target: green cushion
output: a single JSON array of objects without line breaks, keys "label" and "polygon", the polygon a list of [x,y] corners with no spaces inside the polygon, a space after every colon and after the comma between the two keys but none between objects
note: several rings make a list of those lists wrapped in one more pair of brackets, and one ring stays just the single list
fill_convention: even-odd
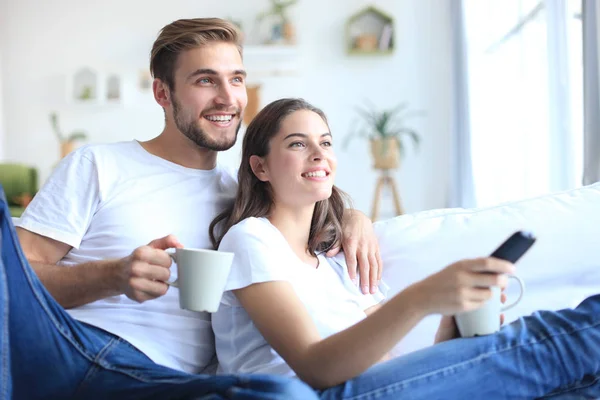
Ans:
[{"label": "green cushion", "polygon": [[15,206],[11,206],[10,205],[9,210],[11,217],[20,217],[25,209],[26,208]]},{"label": "green cushion", "polygon": [[36,168],[30,166],[19,164],[0,164],[0,183],[4,190],[9,206],[19,206],[13,199],[26,193],[32,196],[36,194],[38,189],[38,176]]}]

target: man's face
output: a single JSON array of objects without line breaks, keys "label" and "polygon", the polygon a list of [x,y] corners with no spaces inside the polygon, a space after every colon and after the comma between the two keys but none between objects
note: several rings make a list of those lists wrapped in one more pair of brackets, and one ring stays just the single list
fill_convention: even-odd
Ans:
[{"label": "man's face", "polygon": [[179,54],[174,80],[175,87],[171,95],[173,119],[178,129],[187,137],[200,147],[216,151],[222,151],[231,148],[235,143],[242,120],[242,114],[247,104],[247,96],[245,82],[246,74],[243,66],[241,57],[236,46],[228,43],[217,42]]}]

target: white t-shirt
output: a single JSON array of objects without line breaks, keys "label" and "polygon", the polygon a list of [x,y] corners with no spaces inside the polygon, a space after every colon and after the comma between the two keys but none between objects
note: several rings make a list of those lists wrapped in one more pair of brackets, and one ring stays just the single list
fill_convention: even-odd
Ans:
[{"label": "white t-shirt", "polygon": [[[185,247],[211,248],[208,229],[211,220],[234,198],[237,184],[233,174],[220,167],[208,171],[186,168],[150,154],[136,141],[110,144],[85,146],[72,153],[62,161],[26,210],[18,224],[25,229],[67,244],[74,248],[60,262],[66,266],[96,260],[126,257],[137,247],[173,233]],[[205,371],[210,363],[214,372],[214,341],[209,315],[180,309],[178,301],[178,289],[171,287],[165,296],[139,304],[123,295],[104,299],[66,311],[76,319],[101,328],[125,339],[156,362],[176,369],[194,373]],[[176,268],[171,266],[172,279],[176,278]]]},{"label": "white t-shirt", "polygon": [[[349,327],[367,317],[364,310],[382,301],[386,296],[380,291],[373,295],[363,295],[349,277],[343,253],[331,259],[319,254],[319,268],[304,264],[295,254],[279,230],[265,218],[248,218],[235,225],[227,232],[219,246],[219,250],[235,252],[234,261],[218,311],[212,315],[212,320],[219,365],[218,373],[266,373],[291,376],[295,376],[294,372],[266,341],[255,326],[247,313],[241,306],[232,290],[243,288],[255,283],[274,281],[289,281],[295,291],[313,319],[322,338],[325,338]],[[381,284],[382,291],[387,292],[387,285]]]}]

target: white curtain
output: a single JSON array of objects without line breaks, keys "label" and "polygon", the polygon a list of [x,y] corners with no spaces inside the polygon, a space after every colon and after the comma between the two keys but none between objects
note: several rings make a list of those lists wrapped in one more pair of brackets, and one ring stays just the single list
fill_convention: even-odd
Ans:
[{"label": "white curtain", "polygon": [[599,51],[599,40],[598,19],[600,18],[598,0],[583,0],[582,14],[583,24],[583,59],[584,81],[584,169],[583,184],[589,184],[600,181],[600,106]]},{"label": "white curtain", "polygon": [[467,54],[467,46],[465,32],[463,0],[456,0],[451,2],[453,60],[452,70],[453,74],[453,111],[452,144],[450,187],[448,207],[460,207],[469,208],[476,206],[475,199],[471,158],[471,141],[469,107]]},{"label": "white curtain", "polygon": [[568,23],[570,18],[567,0],[547,0],[543,2],[546,20],[548,81],[548,98],[549,124],[548,128],[549,140],[549,191],[555,191],[564,190],[578,185],[580,180],[575,175],[575,169],[576,157],[574,153],[576,144],[572,134],[573,124],[571,113],[573,101],[571,97],[570,68]]},{"label": "white curtain", "polygon": [[580,144],[582,135],[580,111],[575,113],[577,102],[572,99],[582,95],[573,87],[581,86],[572,70],[581,69],[581,62],[577,62],[577,52],[570,47],[578,39],[572,37],[572,28],[581,22],[572,16],[573,1],[559,0],[536,1],[532,0],[465,0],[465,18],[469,51],[469,83],[473,172],[476,202],[478,206],[490,205],[576,186],[580,180],[581,168]]}]

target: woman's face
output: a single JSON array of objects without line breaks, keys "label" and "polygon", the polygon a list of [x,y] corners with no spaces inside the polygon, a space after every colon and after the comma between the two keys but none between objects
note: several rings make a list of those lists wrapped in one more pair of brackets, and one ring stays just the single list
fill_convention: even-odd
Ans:
[{"label": "woman's face", "polygon": [[279,206],[303,206],[310,205],[330,197],[334,183],[337,161],[332,146],[332,136],[326,123],[318,114],[307,110],[300,110],[292,113],[282,120],[280,131],[270,140],[270,149],[267,157],[260,158],[262,168],[254,171],[261,171],[256,175],[260,180],[270,182],[273,190],[275,204]]}]

